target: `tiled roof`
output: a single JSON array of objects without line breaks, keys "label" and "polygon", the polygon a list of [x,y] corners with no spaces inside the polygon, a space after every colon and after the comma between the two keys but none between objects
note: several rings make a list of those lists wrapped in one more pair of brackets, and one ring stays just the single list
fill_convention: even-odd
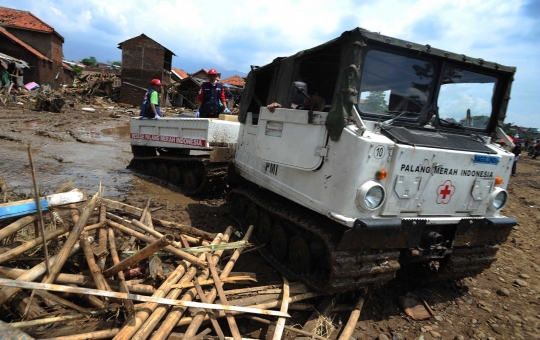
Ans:
[{"label": "tiled roof", "polygon": [[0,7],[0,26],[5,26],[26,29],[50,33],[54,32],[53,26],[52,27],[41,20],[28,11],[23,11],[4,7]]},{"label": "tiled roof", "polygon": [[72,70],[72,67],[68,64],[64,62],[62,62],[62,66],[66,69],[68,70]]},{"label": "tiled roof", "polygon": [[241,87],[245,86],[245,82],[244,79],[237,75],[235,75],[220,81],[223,83]]},{"label": "tiled roof", "polygon": [[183,70],[172,67],[171,70],[178,76],[182,79],[184,79],[188,77],[188,74],[185,72]]},{"label": "tiled roof", "polygon": [[52,60],[48,58],[33,48],[29,45],[25,43],[10,33],[2,27],[0,27],[0,34],[1,34],[7,37],[14,42],[20,45],[35,55],[40,59],[52,62]]}]

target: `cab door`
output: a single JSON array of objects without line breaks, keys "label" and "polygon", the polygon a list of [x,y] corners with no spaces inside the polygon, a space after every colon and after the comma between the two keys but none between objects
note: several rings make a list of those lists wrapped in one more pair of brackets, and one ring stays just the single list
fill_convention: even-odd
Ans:
[{"label": "cab door", "polygon": [[308,123],[308,110],[277,109],[272,113],[266,108],[262,108],[259,117],[257,136],[256,151],[258,157],[267,162],[307,171],[316,170],[322,163],[324,158],[327,154],[326,144],[327,138],[327,131],[325,123],[328,112],[314,112],[313,123]]}]

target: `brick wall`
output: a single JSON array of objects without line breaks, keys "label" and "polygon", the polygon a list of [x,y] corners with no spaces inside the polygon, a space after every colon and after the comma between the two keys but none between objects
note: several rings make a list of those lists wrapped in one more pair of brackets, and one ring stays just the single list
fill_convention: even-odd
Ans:
[{"label": "brick wall", "polygon": [[[165,49],[154,41],[144,36],[139,36],[122,43],[122,83],[126,82],[148,89],[150,86],[150,81],[155,78],[159,79],[166,83],[170,82],[170,74],[164,79],[163,71],[165,64]],[[120,102],[140,106],[142,102],[145,91],[129,85],[123,84],[121,88]],[[170,60],[169,62],[169,70],[170,68]]]},{"label": "brick wall", "polygon": [[51,33],[44,33],[14,28],[9,27],[5,27],[6,30],[44,55],[49,58],[53,60],[53,51],[51,39]]},{"label": "brick wall", "polygon": [[[52,63],[43,61],[30,52],[23,53],[29,57],[18,57],[13,54],[5,53],[12,56],[26,61],[32,66],[40,65],[38,70],[25,70],[25,76],[28,75],[32,80],[39,84],[50,84],[54,89],[58,89],[61,84],[70,84],[72,80],[70,72],[66,72],[62,65],[63,43],[62,39],[55,34],[51,33],[44,33],[24,30],[5,27],[9,32],[35,49],[53,61]],[[20,54],[27,49],[17,46]],[[30,59],[35,61],[30,64]],[[25,83],[28,82],[25,77]]]}]

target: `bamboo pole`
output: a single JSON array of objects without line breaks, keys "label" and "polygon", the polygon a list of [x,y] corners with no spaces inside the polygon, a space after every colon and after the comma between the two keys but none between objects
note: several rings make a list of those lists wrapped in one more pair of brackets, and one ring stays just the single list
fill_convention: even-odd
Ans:
[{"label": "bamboo pole", "polygon": [[[114,340],[128,340],[132,338],[134,334],[138,331],[148,318],[151,316],[158,306],[158,304],[146,304],[146,308],[141,310],[136,313],[134,318],[125,323],[121,330],[114,338]],[[182,261],[180,265],[172,272],[159,288],[152,296],[155,297],[161,297],[168,296],[167,294],[172,290],[171,286],[181,280],[188,269],[191,265],[191,263],[187,261]],[[218,238],[221,242],[221,233]]]},{"label": "bamboo pole", "polygon": [[140,221],[141,223],[146,224],[148,210],[151,203],[151,198],[149,198],[145,207],[141,214]]},{"label": "bamboo pole", "polygon": [[64,245],[60,251],[57,255],[57,260],[50,268],[51,272],[41,281],[44,283],[50,283],[54,282],[61,269],[68,257],[71,250],[77,242],[84,228],[98,201],[99,196],[100,192],[98,191],[92,198],[88,204],[85,208],[82,214],[77,222],[71,231]]},{"label": "bamboo pole", "polygon": [[136,215],[134,216],[140,217],[142,213],[143,209],[116,201],[104,198],[102,200],[102,204],[106,205],[109,209],[115,210],[119,210],[129,214]]},{"label": "bamboo pole", "polygon": [[[257,280],[253,278],[248,276],[233,276],[235,277],[230,277],[222,279],[221,281],[223,282],[230,283],[234,283],[237,281],[255,281]],[[177,284],[173,285],[173,288],[191,288],[195,286],[194,282],[187,282],[185,283]],[[202,286],[215,284],[213,279],[209,279],[205,280],[197,281],[198,284]],[[225,292],[226,296],[231,294],[228,294],[226,290]]]},{"label": "bamboo pole", "polygon": [[40,226],[45,262],[48,276],[50,273],[50,268],[48,250],[45,233],[45,225],[41,208],[40,196],[38,187],[36,171],[34,166],[31,148],[31,144],[28,142],[28,152],[30,165],[31,169],[34,188],[35,193],[36,207],[38,211]]},{"label": "bamboo pole", "polygon": [[[110,248],[111,257],[115,265],[120,263],[116,247],[114,232],[113,228],[108,228],[109,250]],[[126,293],[130,294],[129,288],[126,283],[124,275],[122,271],[117,273],[118,279],[118,284],[120,292]],[[126,307],[128,318],[132,317],[135,313],[134,308],[134,303],[130,300],[125,300],[124,303]]]},{"label": "bamboo pole", "polygon": [[[192,340],[202,340],[207,335],[211,332],[211,329],[209,328],[207,328],[193,338]],[[217,337],[221,340],[223,340],[225,339],[224,335],[221,338]]]},{"label": "bamboo pole", "polygon": [[[107,218],[113,221],[139,232],[145,231],[133,225],[130,221],[123,218],[117,215],[107,212]],[[182,234],[179,235],[185,237],[187,241],[191,244],[196,245],[207,245],[210,243],[207,241],[201,239],[203,238],[196,238],[188,235]],[[157,227],[161,229],[167,230],[162,232],[171,232],[171,228]],[[157,232],[157,228],[153,230]],[[160,235],[164,235],[161,232]]]},{"label": "bamboo pole", "polygon": [[82,247],[91,274],[94,282],[99,290],[110,290],[110,287],[107,285],[99,267],[95,261],[94,253],[92,252],[90,244],[87,238],[87,233],[83,231],[81,235],[80,243]]},{"label": "bamboo pole", "polygon": [[[207,314],[208,314],[212,325],[217,335],[220,340],[224,340],[224,334],[220,327],[216,317],[212,310],[207,310]],[[194,285],[197,292],[199,296],[201,301],[204,303],[209,303],[209,302],[201,286],[198,282],[198,280],[194,280]]]},{"label": "bamboo pole", "polygon": [[[289,304],[315,297],[319,296],[320,294],[313,292],[301,294],[289,298]],[[266,302],[262,304],[252,305],[248,307],[255,308],[262,308],[266,309],[275,308],[281,305],[282,300],[274,300],[276,301]],[[189,317],[184,317],[178,321],[175,327],[187,326],[192,324],[195,320],[195,318]],[[221,318],[225,317],[225,313],[223,311],[219,311],[216,314],[217,318]],[[201,324],[203,320],[204,321],[208,321],[209,317],[207,315],[203,318],[201,318]],[[233,315],[238,315],[242,314],[242,312],[233,311]]]},{"label": "bamboo pole", "polygon": [[50,300],[49,306],[50,305],[54,306],[56,304],[60,304],[78,311],[82,313],[87,313],[91,312],[91,311],[85,308],[79,306],[72,302],[53,294],[45,291],[35,291],[35,294],[39,296],[45,300]]},{"label": "bamboo pole", "polygon": [[[89,314],[72,314],[70,315],[64,315],[62,316],[45,318],[33,320],[17,322],[13,322],[8,325],[18,328],[27,328],[36,326],[43,325],[51,324],[57,322],[87,318]],[[95,316],[106,313],[103,311],[98,311],[96,312],[92,311],[91,314]]]},{"label": "bamboo pole", "polygon": [[175,238],[171,235],[166,235],[161,238],[153,242],[133,255],[125,259],[119,263],[114,265],[103,272],[104,277],[108,278],[129,267],[149,257],[155,252],[160,250],[170,245]]},{"label": "bamboo pole", "polygon": [[[97,287],[92,282],[92,277],[87,275],[67,274],[60,273],[54,283],[69,285],[67,284],[74,284],[80,286],[84,286],[92,288]],[[129,291],[133,293],[147,295],[152,295],[156,290],[153,286],[149,285],[139,284],[135,284],[126,282]],[[0,266],[0,274],[5,275],[10,278],[15,279],[29,271],[17,268],[12,268],[4,267]],[[115,281],[111,280],[106,280],[108,284],[112,289],[116,290],[120,290],[119,285]]]},{"label": "bamboo pole", "polygon": [[[252,287],[250,288],[245,288],[233,290],[229,290],[225,291],[226,295],[241,294],[252,292],[257,292],[258,295],[269,294],[281,294],[284,289],[278,288],[273,288],[273,289],[257,287]],[[302,294],[311,291],[308,287],[300,283],[290,284],[289,289],[289,294]],[[264,287],[266,286],[261,286]]]},{"label": "bamboo pole", "polygon": [[[185,333],[186,338],[194,337],[206,315],[205,311],[199,311],[193,319],[193,321],[188,328]],[[242,252],[243,248],[237,248],[229,260],[222,272],[220,278],[227,278],[233,267]],[[178,319],[170,321],[176,321],[167,324],[164,322],[160,329],[165,329],[168,331],[163,333],[167,335],[172,331],[172,329],[178,321]],[[207,300],[212,302],[216,299],[217,291],[214,287],[210,293]],[[250,226],[247,231],[243,239],[248,242],[250,237],[254,228]],[[152,337],[152,340],[165,340],[162,338]]]},{"label": "bamboo pole", "polygon": [[35,215],[31,215],[33,216],[27,216],[20,219],[16,221],[1,229],[0,230],[0,241],[11,235],[24,227],[29,224],[37,220],[37,216]]},{"label": "bamboo pole", "polygon": [[[131,224],[141,229],[151,235],[155,237],[160,238],[164,236],[163,234],[149,227],[143,223],[133,219],[131,222]],[[181,244],[178,242],[173,240],[172,245],[179,249],[183,248]]]},{"label": "bamboo pole", "polygon": [[[17,280],[22,281],[31,281],[35,280],[45,274],[46,269],[44,261],[29,270],[24,274],[17,278]],[[21,290],[21,288],[13,287],[4,287],[0,289],[0,306],[6,302]],[[80,249],[80,245],[77,243],[72,248],[68,256],[70,256],[74,254]],[[51,264],[54,265],[59,255],[54,255],[50,260]]]},{"label": "bamboo pole", "polygon": [[[181,258],[182,259],[187,261],[204,269],[207,265],[207,263],[203,261],[192,255],[186,253],[172,246],[168,246],[162,249]],[[122,225],[112,221],[108,219],[108,225],[119,230],[125,234],[131,235],[136,237],[141,240],[147,243],[151,243],[156,240],[152,237],[144,235]]]},{"label": "bamboo pole", "polygon": [[[41,236],[29,241],[24,243],[19,246],[0,255],[0,264],[14,258],[27,251],[43,243],[43,239]],[[58,229],[45,234],[45,241],[49,241],[65,233],[68,229]]]},{"label": "bamboo pole", "polygon": [[[132,340],[136,340],[147,339],[160,321],[168,311],[167,320],[171,318],[179,318],[188,309],[185,307],[174,307],[169,311],[168,306],[158,306],[153,312],[145,323],[135,335]],[[226,243],[233,232],[233,227],[227,227],[224,234],[218,234],[212,242],[213,244]],[[191,267],[186,273],[179,283],[189,282],[196,276],[197,271],[195,267]],[[195,299],[196,293],[195,289],[193,288],[186,292],[181,298],[182,301],[191,301]],[[178,298],[183,291],[180,289],[172,289],[167,296],[170,298]],[[202,271],[202,272],[196,280],[209,278],[209,270],[207,269]],[[223,251],[218,251],[213,255],[217,260],[222,256]],[[162,334],[159,328],[154,334],[154,336],[159,336]],[[206,254],[201,254],[200,256],[201,260],[206,258]]]},{"label": "bamboo pole", "polygon": [[[93,253],[97,256],[97,263],[101,271],[105,270],[105,266],[108,253],[107,246],[107,235],[108,233],[106,228],[99,228],[99,235],[98,242],[99,246],[96,248],[92,248]],[[106,222],[106,208],[105,204],[100,206],[99,222]]]},{"label": "bamboo pole", "polygon": [[14,280],[0,278],[0,286],[15,287],[25,289],[34,289],[72,293],[123,299],[128,299],[136,301],[149,302],[168,305],[211,309],[233,311],[238,311],[248,313],[268,315],[276,316],[291,317],[286,313],[269,310],[264,310],[259,308],[225,305],[172,299],[151,297],[134,294],[130,294],[100,290],[68,286],[52,284],[47,284]]},{"label": "bamboo pole", "polygon": [[[214,264],[211,256],[208,256],[207,260],[211,274],[215,283],[214,287],[216,289],[221,301],[221,304],[228,306],[227,299],[222,287],[223,285],[219,278],[219,275]],[[226,317],[234,340],[241,340],[241,335],[238,328],[236,321],[233,316],[230,312],[226,311]]]},{"label": "bamboo pole", "polygon": [[[304,335],[310,338],[321,340],[328,340],[328,338],[323,337],[310,332],[304,331],[290,326],[284,325],[284,329],[299,334]],[[241,317],[245,318],[265,324],[270,325],[273,323],[272,321],[259,317],[251,315],[244,315]]]},{"label": "bamboo pole", "polygon": [[87,333],[77,334],[72,335],[55,337],[51,338],[39,339],[42,340],[86,340],[90,339],[94,340],[101,339],[109,339],[119,333],[119,328],[112,328],[114,329],[96,331]]},{"label": "bamboo pole", "polygon": [[364,298],[364,297],[366,293],[365,291],[364,294],[360,297],[351,314],[347,323],[343,329],[343,330],[338,340],[348,340],[350,339],[355,328],[361,313],[365,299]]},{"label": "bamboo pole", "polygon": [[[289,294],[289,284],[288,280],[284,277],[283,278],[284,283],[283,286],[283,302],[280,309],[281,312],[287,312],[289,303],[288,304]],[[280,340],[282,336],[285,324],[286,319],[281,317],[279,317],[277,323],[276,322],[274,333],[273,340]]]},{"label": "bamboo pole", "polygon": [[162,226],[179,230],[189,235],[201,237],[208,240],[213,240],[213,239],[216,235],[217,234],[210,233],[190,226],[162,220],[153,218],[153,221]]}]

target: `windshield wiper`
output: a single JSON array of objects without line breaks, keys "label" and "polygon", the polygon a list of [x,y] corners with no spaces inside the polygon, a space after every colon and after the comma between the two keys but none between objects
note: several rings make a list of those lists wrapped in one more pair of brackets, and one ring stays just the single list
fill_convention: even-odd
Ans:
[{"label": "windshield wiper", "polygon": [[385,111],[388,113],[399,113],[399,115],[381,123],[384,125],[392,125],[392,124],[396,119],[400,118],[405,115],[411,115],[409,114],[419,115],[419,114],[415,112],[405,111]]},{"label": "windshield wiper", "polygon": [[456,127],[462,130],[465,130],[471,133],[471,136],[476,138],[485,143],[485,139],[484,138],[473,131],[468,127],[462,125],[461,123],[451,122],[444,119],[439,118],[439,120],[447,124],[451,127]]}]

